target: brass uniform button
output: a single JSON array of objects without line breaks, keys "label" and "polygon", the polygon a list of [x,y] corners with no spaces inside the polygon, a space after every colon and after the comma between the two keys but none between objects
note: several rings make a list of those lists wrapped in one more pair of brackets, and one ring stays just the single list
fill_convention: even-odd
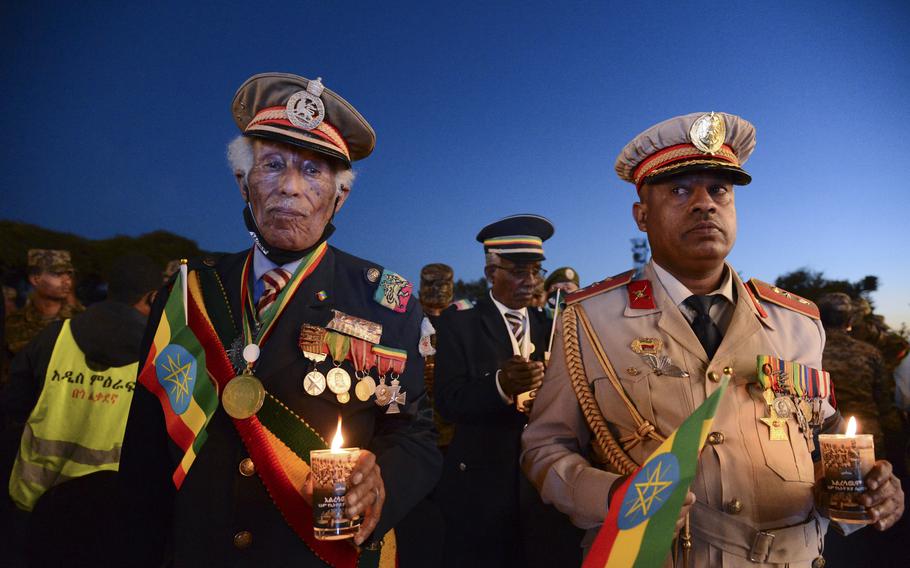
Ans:
[{"label": "brass uniform button", "polygon": [[725,508],[727,513],[732,514],[739,514],[743,509],[743,504],[739,499],[734,498],[726,504]]},{"label": "brass uniform button", "polygon": [[732,367],[728,366],[723,368],[723,374],[729,376],[731,376],[732,377],[734,373],[734,369]]},{"label": "brass uniform button", "polygon": [[812,568],[824,568],[826,564],[824,557],[820,556],[813,560],[812,564]]},{"label": "brass uniform button", "polygon": [[711,432],[708,436],[707,441],[712,445],[718,445],[723,444],[725,440],[725,435],[721,432]]},{"label": "brass uniform button", "polygon": [[460,462],[462,463],[459,463],[458,467],[460,471],[466,471],[467,467],[465,463],[464,462]]},{"label": "brass uniform button", "polygon": [[239,471],[243,476],[248,477],[253,476],[256,471],[254,462],[249,458],[245,458],[240,462],[238,467]]},{"label": "brass uniform button", "polygon": [[718,382],[720,381],[720,377],[717,372],[713,371],[710,371],[707,376],[713,382]]},{"label": "brass uniform button", "polygon": [[240,531],[234,535],[233,540],[233,544],[236,549],[242,550],[248,548],[252,545],[253,537],[251,532],[247,531]]}]

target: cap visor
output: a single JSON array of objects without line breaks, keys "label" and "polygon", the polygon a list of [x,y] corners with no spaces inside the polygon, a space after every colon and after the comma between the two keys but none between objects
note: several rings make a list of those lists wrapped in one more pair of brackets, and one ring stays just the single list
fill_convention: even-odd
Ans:
[{"label": "cap visor", "polygon": [[541,261],[545,260],[545,256],[543,254],[535,253],[510,253],[502,252],[497,254],[501,257],[516,263],[525,263]]},{"label": "cap visor", "polygon": [[260,131],[248,131],[243,136],[260,138],[275,141],[310,150],[329,156],[333,157],[343,162],[346,166],[351,167],[351,163],[346,156],[340,152],[315,143],[311,143],[305,140],[298,139],[290,136],[286,136],[276,132]]},{"label": "cap visor", "polygon": [[730,164],[718,163],[698,163],[696,164],[682,164],[678,167],[663,171],[656,175],[648,177],[643,180],[642,184],[649,183],[663,182],[670,178],[688,173],[700,171],[720,172],[726,174],[735,185],[742,186],[748,185],[752,180],[751,176],[741,168]]}]

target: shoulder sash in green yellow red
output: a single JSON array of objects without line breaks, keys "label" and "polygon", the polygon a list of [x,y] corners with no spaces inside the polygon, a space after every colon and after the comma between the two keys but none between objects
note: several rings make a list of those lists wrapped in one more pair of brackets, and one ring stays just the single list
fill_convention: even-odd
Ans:
[{"label": "shoulder sash in green yellow red", "polygon": [[816,320],[820,319],[818,307],[812,302],[795,294],[761,281],[755,278],[751,278],[747,283],[747,287],[753,295],[760,299],[777,305],[802,314]]},{"label": "shoulder sash in green yellow red", "polygon": [[826,399],[833,396],[833,390],[830,375],[827,371],[817,369],[792,361],[788,361],[769,355],[757,355],[757,375],[759,383],[765,388],[769,388],[776,393],[806,399],[819,398]]},{"label": "shoulder sash in green yellow red", "polygon": [[[306,477],[309,449],[326,447],[325,441],[307,424],[271,395],[267,395],[261,410],[255,415],[243,420],[231,419],[256,467],[257,473],[287,523],[314,554],[332,567],[376,566],[380,561],[380,552],[356,548],[342,541],[322,541],[315,539],[312,526],[312,512],[298,488]],[[234,375],[234,371],[206,308],[227,309],[216,297],[208,307],[202,295],[197,273],[192,272],[189,279],[189,323],[205,352],[207,369],[221,391]],[[387,554],[381,554],[383,564],[387,559]],[[218,277],[214,273],[206,277]]]},{"label": "shoulder sash in green yellow red", "polygon": [[264,344],[280,316],[291,301],[302,283],[318,266],[324,257],[328,247],[327,242],[323,242],[303,258],[289,281],[280,292],[274,302],[259,320],[258,332],[254,336],[252,323],[256,321],[257,313],[253,299],[253,291],[254,283],[250,277],[253,261],[253,250],[251,249],[245,260],[242,272],[243,285],[241,289],[242,321],[245,345],[253,343],[259,345]]},{"label": "shoulder sash in green yellow red", "polygon": [[592,284],[584,288],[567,295],[566,300],[566,305],[571,305],[591,297],[614,289],[627,284],[632,281],[635,271],[634,269]]}]

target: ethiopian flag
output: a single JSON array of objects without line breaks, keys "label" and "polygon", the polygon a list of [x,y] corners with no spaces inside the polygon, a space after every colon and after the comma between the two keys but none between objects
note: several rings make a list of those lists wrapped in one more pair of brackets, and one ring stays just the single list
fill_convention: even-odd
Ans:
[{"label": "ethiopian flag", "polygon": [[185,304],[186,272],[181,270],[172,289],[161,317],[149,353],[138,380],[158,398],[163,410],[168,434],[184,454],[172,478],[175,486],[179,489],[189,469],[206,439],[205,428],[218,406],[217,390],[207,372],[204,351],[196,336],[187,324],[187,308]]},{"label": "ethiopian flag", "polygon": [[663,564],[670,550],[675,531],[675,525],[689,487],[695,476],[699,455],[711,427],[717,407],[729,380],[725,378],[716,391],[697,409],[657,449],[615,492],[610,502],[608,514],[583,564],[583,568],[638,568],[659,566]]}]

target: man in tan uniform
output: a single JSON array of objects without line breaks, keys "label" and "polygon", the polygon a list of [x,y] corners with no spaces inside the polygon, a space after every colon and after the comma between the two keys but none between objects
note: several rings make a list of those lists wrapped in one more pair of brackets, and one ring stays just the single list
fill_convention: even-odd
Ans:
[{"label": "man in tan uniform", "polygon": [[[839,430],[843,421],[831,404],[825,373],[820,372],[825,336],[814,304],[756,279],[744,283],[725,260],[736,238],[736,219],[733,185],[746,185],[752,178],[741,168],[755,146],[754,126],[738,117],[721,113],[696,113],[664,121],[639,135],[621,152],[615,167],[621,178],[636,185],[640,200],[632,209],[639,230],[647,233],[654,258],[635,281],[632,270],[569,295],[549,366],[523,437],[522,467],[544,497],[593,536],[605,518],[610,492],[712,393],[726,374],[731,384],[721,402],[690,490],[697,501],[688,510],[691,521],[679,540],[692,546],[687,555],[691,566],[820,566],[826,519],[815,508],[814,433]],[[880,530],[891,526],[903,512],[903,493],[887,462],[878,462],[866,480],[871,489],[864,497]],[[812,378],[805,397],[790,389],[789,375],[803,369]]]},{"label": "man in tan uniform", "polygon": [[53,321],[67,319],[86,309],[72,297],[74,283],[73,278],[74,270],[68,250],[30,249],[28,253],[28,280],[34,288],[22,310],[6,315],[6,340],[12,353],[18,353],[48,325]]}]

